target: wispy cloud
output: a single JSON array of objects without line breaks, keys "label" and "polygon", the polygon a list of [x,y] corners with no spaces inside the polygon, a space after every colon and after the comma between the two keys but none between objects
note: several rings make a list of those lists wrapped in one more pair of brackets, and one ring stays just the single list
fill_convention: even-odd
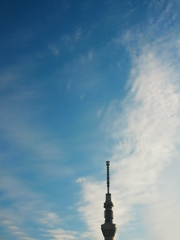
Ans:
[{"label": "wispy cloud", "polygon": [[8,221],[4,221],[3,223],[6,227],[11,233],[13,236],[17,236],[19,238],[17,239],[28,240],[35,240],[35,239],[28,236],[26,236],[28,235],[24,233],[20,228],[16,226],[11,224],[12,223]]},{"label": "wispy cloud", "polygon": [[[51,235],[51,239],[62,239],[63,237],[67,237],[64,239],[74,239],[76,234],[73,231],[63,230],[62,226],[63,222],[59,217],[58,214],[47,210],[51,208],[49,204],[46,200],[41,194],[31,190],[17,178],[8,176],[7,175],[3,177],[3,173],[1,173],[0,183],[0,189],[3,193],[1,197],[1,203],[2,203],[0,216],[1,226],[8,230],[9,233],[13,236],[23,240],[33,240],[38,238],[29,236],[34,234],[39,237],[43,236],[47,237],[48,240]],[[36,231],[29,233],[30,232],[28,223],[30,222],[36,225]],[[4,206],[3,202],[10,202],[9,206]],[[42,232],[39,230],[43,228]],[[61,228],[58,227],[61,226]]]},{"label": "wispy cloud", "polygon": [[[49,138],[44,132],[35,122],[36,109],[31,106],[32,101],[38,98],[41,93],[40,89],[36,90],[32,87],[27,86],[21,79],[25,77],[22,72],[20,75],[20,70],[23,70],[23,66],[18,69],[18,66],[13,68],[12,74],[4,73],[2,77],[1,92],[7,92],[0,104],[1,114],[0,124],[1,134],[0,140],[4,147],[8,142],[9,148],[8,152],[2,148],[2,152],[0,158],[1,165],[0,176],[0,186],[1,196],[0,200],[1,204],[0,210],[0,215],[1,227],[7,230],[7,232],[15,238],[25,240],[34,240],[34,235],[41,235],[37,230],[29,234],[30,231],[28,223],[42,225],[46,227],[46,229],[53,226],[58,227],[61,221],[57,214],[53,213],[49,204],[42,192],[37,190],[38,189],[33,190],[32,184],[37,181],[37,176],[44,175],[51,175],[51,179],[57,176],[58,177],[67,176],[68,168],[66,169],[57,167],[61,158],[61,152],[59,144],[49,136]],[[29,172],[31,176],[29,180]],[[22,158],[22,153],[25,153]]]},{"label": "wispy cloud", "polygon": [[75,33],[74,37],[75,41],[78,41],[81,37],[82,32],[81,28],[78,28]]},{"label": "wispy cloud", "polygon": [[62,222],[62,220],[57,216],[58,215],[52,212],[48,212],[46,213],[45,213],[43,217],[39,219],[39,221],[40,223],[45,225],[48,226],[52,227],[53,226],[58,224]]},{"label": "wispy cloud", "polygon": [[[128,83],[129,92],[124,100],[117,100],[112,102],[106,112],[102,124],[102,128],[107,134],[113,143],[110,160],[112,164],[111,171],[111,177],[113,198],[115,205],[115,221],[118,226],[118,232],[121,233],[122,229],[126,227],[128,223],[136,217],[135,212],[138,205],[142,211],[142,206],[146,206],[147,212],[143,214],[143,221],[158,222],[159,226],[151,225],[151,229],[146,228],[154,234],[154,239],[169,239],[171,230],[169,230],[164,221],[160,221],[161,211],[152,211],[156,214],[152,214],[151,207],[156,205],[156,209],[161,209],[162,203],[168,208],[162,208],[166,213],[166,217],[170,217],[171,221],[175,221],[177,217],[172,207],[174,200],[167,192],[165,200],[159,186],[159,178],[162,172],[170,162],[176,161],[178,138],[178,132],[180,119],[179,115],[180,111],[180,92],[178,82],[179,71],[175,64],[171,54],[166,51],[162,51],[167,45],[152,47],[142,47],[141,52],[138,56],[133,55],[133,62],[131,72],[131,76]],[[81,206],[79,210],[83,218],[94,235],[98,239],[103,238],[97,226],[103,223],[102,202],[102,197],[104,194],[104,185],[102,182],[85,179],[82,183],[82,195]],[[176,227],[176,233],[170,238],[179,239],[180,233]]]},{"label": "wispy cloud", "polygon": [[47,236],[52,239],[56,240],[60,240],[65,239],[63,240],[77,239],[77,233],[74,231],[66,231],[60,228],[57,229],[47,230],[45,234],[45,236]]},{"label": "wispy cloud", "polygon": [[50,51],[51,51],[53,55],[58,56],[59,56],[59,51],[58,47],[54,44],[49,44],[48,47]]},{"label": "wispy cloud", "polygon": [[75,31],[75,32],[70,33],[72,34],[64,34],[66,35],[62,36],[61,41],[61,43],[63,43],[66,45],[64,46],[69,48],[68,49],[72,52],[76,46],[78,42],[82,40],[82,38],[84,38],[82,29],[80,28],[82,27],[78,27]]},{"label": "wispy cloud", "polygon": [[[43,205],[42,197],[38,194],[34,192],[29,189],[16,178],[9,176],[2,168],[1,176],[0,181],[1,179],[0,189],[3,193],[1,197],[1,211],[0,215],[1,225],[10,231],[11,235],[18,236],[18,239],[27,239],[32,240],[35,239],[28,236],[28,228],[24,226],[27,221],[31,221],[38,216],[41,211],[40,205]],[[8,206],[4,205],[4,202],[11,202]],[[35,209],[39,209],[36,212]]]}]

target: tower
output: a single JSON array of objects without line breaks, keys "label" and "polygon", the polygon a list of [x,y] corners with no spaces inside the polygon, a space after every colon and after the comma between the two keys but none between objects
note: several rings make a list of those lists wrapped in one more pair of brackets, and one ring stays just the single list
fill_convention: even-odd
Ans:
[{"label": "tower", "polygon": [[114,240],[114,238],[116,231],[116,224],[113,224],[113,212],[112,210],[113,204],[111,200],[111,194],[109,192],[110,188],[109,173],[109,168],[110,162],[108,161],[106,161],[107,171],[107,187],[106,200],[104,204],[104,209],[105,207],[104,213],[105,223],[101,225],[101,229],[105,240]]}]

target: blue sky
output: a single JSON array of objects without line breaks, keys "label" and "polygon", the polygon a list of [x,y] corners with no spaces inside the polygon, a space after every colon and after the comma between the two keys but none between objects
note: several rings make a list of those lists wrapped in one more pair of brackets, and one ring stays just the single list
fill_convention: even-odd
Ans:
[{"label": "blue sky", "polygon": [[178,0],[170,1],[166,0],[132,1],[113,0],[95,1],[91,0],[75,1],[69,0],[33,1],[6,0],[1,3],[0,14],[1,18],[0,25],[1,30],[0,47],[0,108],[1,112],[0,125],[0,240],[66,240],[75,239],[88,240],[93,238],[98,240],[103,239],[100,227],[104,222],[103,210],[106,188],[106,160],[111,161],[111,191],[114,204],[114,221],[117,225],[116,239],[127,240],[180,240],[180,180],[179,176],[180,164],[179,160],[180,98],[180,26],[180,4]]}]

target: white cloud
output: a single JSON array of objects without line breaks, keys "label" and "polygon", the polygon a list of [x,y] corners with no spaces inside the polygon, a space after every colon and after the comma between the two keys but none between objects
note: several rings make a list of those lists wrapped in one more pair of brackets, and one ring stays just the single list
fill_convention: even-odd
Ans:
[{"label": "white cloud", "polygon": [[60,228],[56,229],[49,230],[45,231],[48,232],[44,235],[49,236],[50,239],[59,240],[63,240],[61,239],[65,240],[68,239],[66,240],[76,239],[77,233],[74,231],[66,231]]},{"label": "white cloud", "polygon": [[[136,217],[135,212],[135,206],[144,206],[148,209],[144,216],[144,222],[151,222],[150,229],[146,226],[149,231],[154,233],[154,239],[160,239],[164,240],[169,239],[172,232],[167,227],[169,223],[177,220],[177,214],[175,214],[177,208],[177,201],[171,197],[167,192],[165,196],[159,187],[159,178],[167,165],[176,160],[178,137],[178,130],[180,126],[180,92],[177,84],[179,73],[178,68],[172,66],[170,56],[165,51],[160,54],[155,47],[149,49],[146,47],[139,57],[132,59],[134,60],[131,72],[131,77],[128,84],[130,90],[126,98],[122,101],[115,101],[111,103],[105,115],[102,127],[107,133],[110,139],[114,142],[110,159],[111,163],[111,177],[113,198],[115,205],[114,216],[115,214],[115,222],[118,226],[119,235],[129,221]],[[103,222],[102,197],[105,191],[104,183],[88,179],[82,182],[82,197],[79,210],[93,235],[97,239],[102,239],[102,235],[100,231],[100,226]],[[173,236],[173,240],[178,240],[180,235],[180,230],[175,225],[176,232]],[[162,211],[168,221],[160,221]],[[176,201],[176,209],[172,206]],[[158,222],[159,226],[155,223]]]},{"label": "white cloud", "polygon": [[180,200],[180,183],[179,178],[180,164],[178,154],[179,156],[179,151],[175,159],[175,160],[170,163],[167,168],[165,168],[160,177],[158,187],[158,193],[155,201],[150,207],[149,212],[150,216],[148,224],[152,225],[152,229],[158,234],[158,239],[168,240],[169,239],[180,239],[180,233],[179,229],[180,219],[180,208],[179,204]]},{"label": "white cloud", "polygon": [[91,238],[100,239],[102,239],[102,235],[100,231],[100,224],[102,224],[103,213],[103,209],[102,204],[104,200],[104,183],[95,182],[88,180],[90,179],[85,180],[81,182],[82,188],[82,199],[80,203],[79,212],[83,219],[86,223],[88,227],[91,232]]},{"label": "white cloud", "polygon": [[43,224],[50,227],[54,227],[53,226],[58,224],[62,222],[62,220],[57,216],[58,215],[52,212],[48,212],[46,213],[45,213],[43,217],[39,219],[39,223]]},{"label": "white cloud", "polygon": [[35,240],[35,239],[28,236],[18,227],[14,225],[12,225],[12,223],[8,221],[4,221],[3,224],[5,224],[6,227],[9,231],[10,229],[11,234],[15,236],[18,236],[18,239],[27,240]]},{"label": "white cloud", "polygon": [[101,109],[98,109],[97,113],[97,117],[100,118],[101,117],[103,112],[103,108],[99,108]]},{"label": "white cloud", "polygon": [[57,46],[58,45],[53,44],[49,44],[48,47],[50,51],[51,51],[53,55],[58,56],[59,56],[59,50]]},{"label": "white cloud", "polygon": [[[42,225],[46,228],[41,236],[45,235],[49,239],[75,239],[76,233],[72,231],[65,230],[56,227],[63,222],[56,213],[48,211],[44,213],[44,209],[49,209],[48,203],[41,196],[36,193],[29,190],[29,189],[16,179],[11,177],[2,177],[1,175],[0,182],[0,190],[5,193],[1,195],[1,200],[8,201],[14,203],[6,207],[1,207],[0,216],[1,226],[2,226],[9,230],[10,234],[16,236],[21,240],[36,240],[28,235],[28,231],[29,229],[27,225],[30,222],[37,222]],[[40,229],[36,229],[36,233],[37,231]],[[46,229],[50,228],[50,230]]]},{"label": "white cloud", "polygon": [[75,40],[76,41],[80,40],[82,33],[81,27],[80,29],[79,27],[76,31],[74,36]]}]

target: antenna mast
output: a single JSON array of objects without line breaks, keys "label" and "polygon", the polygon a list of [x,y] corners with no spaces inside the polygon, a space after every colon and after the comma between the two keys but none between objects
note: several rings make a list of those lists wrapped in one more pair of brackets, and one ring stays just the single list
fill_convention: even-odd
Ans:
[{"label": "antenna mast", "polygon": [[109,169],[110,161],[106,161],[107,171],[107,193],[109,194],[110,185],[109,176]]}]

